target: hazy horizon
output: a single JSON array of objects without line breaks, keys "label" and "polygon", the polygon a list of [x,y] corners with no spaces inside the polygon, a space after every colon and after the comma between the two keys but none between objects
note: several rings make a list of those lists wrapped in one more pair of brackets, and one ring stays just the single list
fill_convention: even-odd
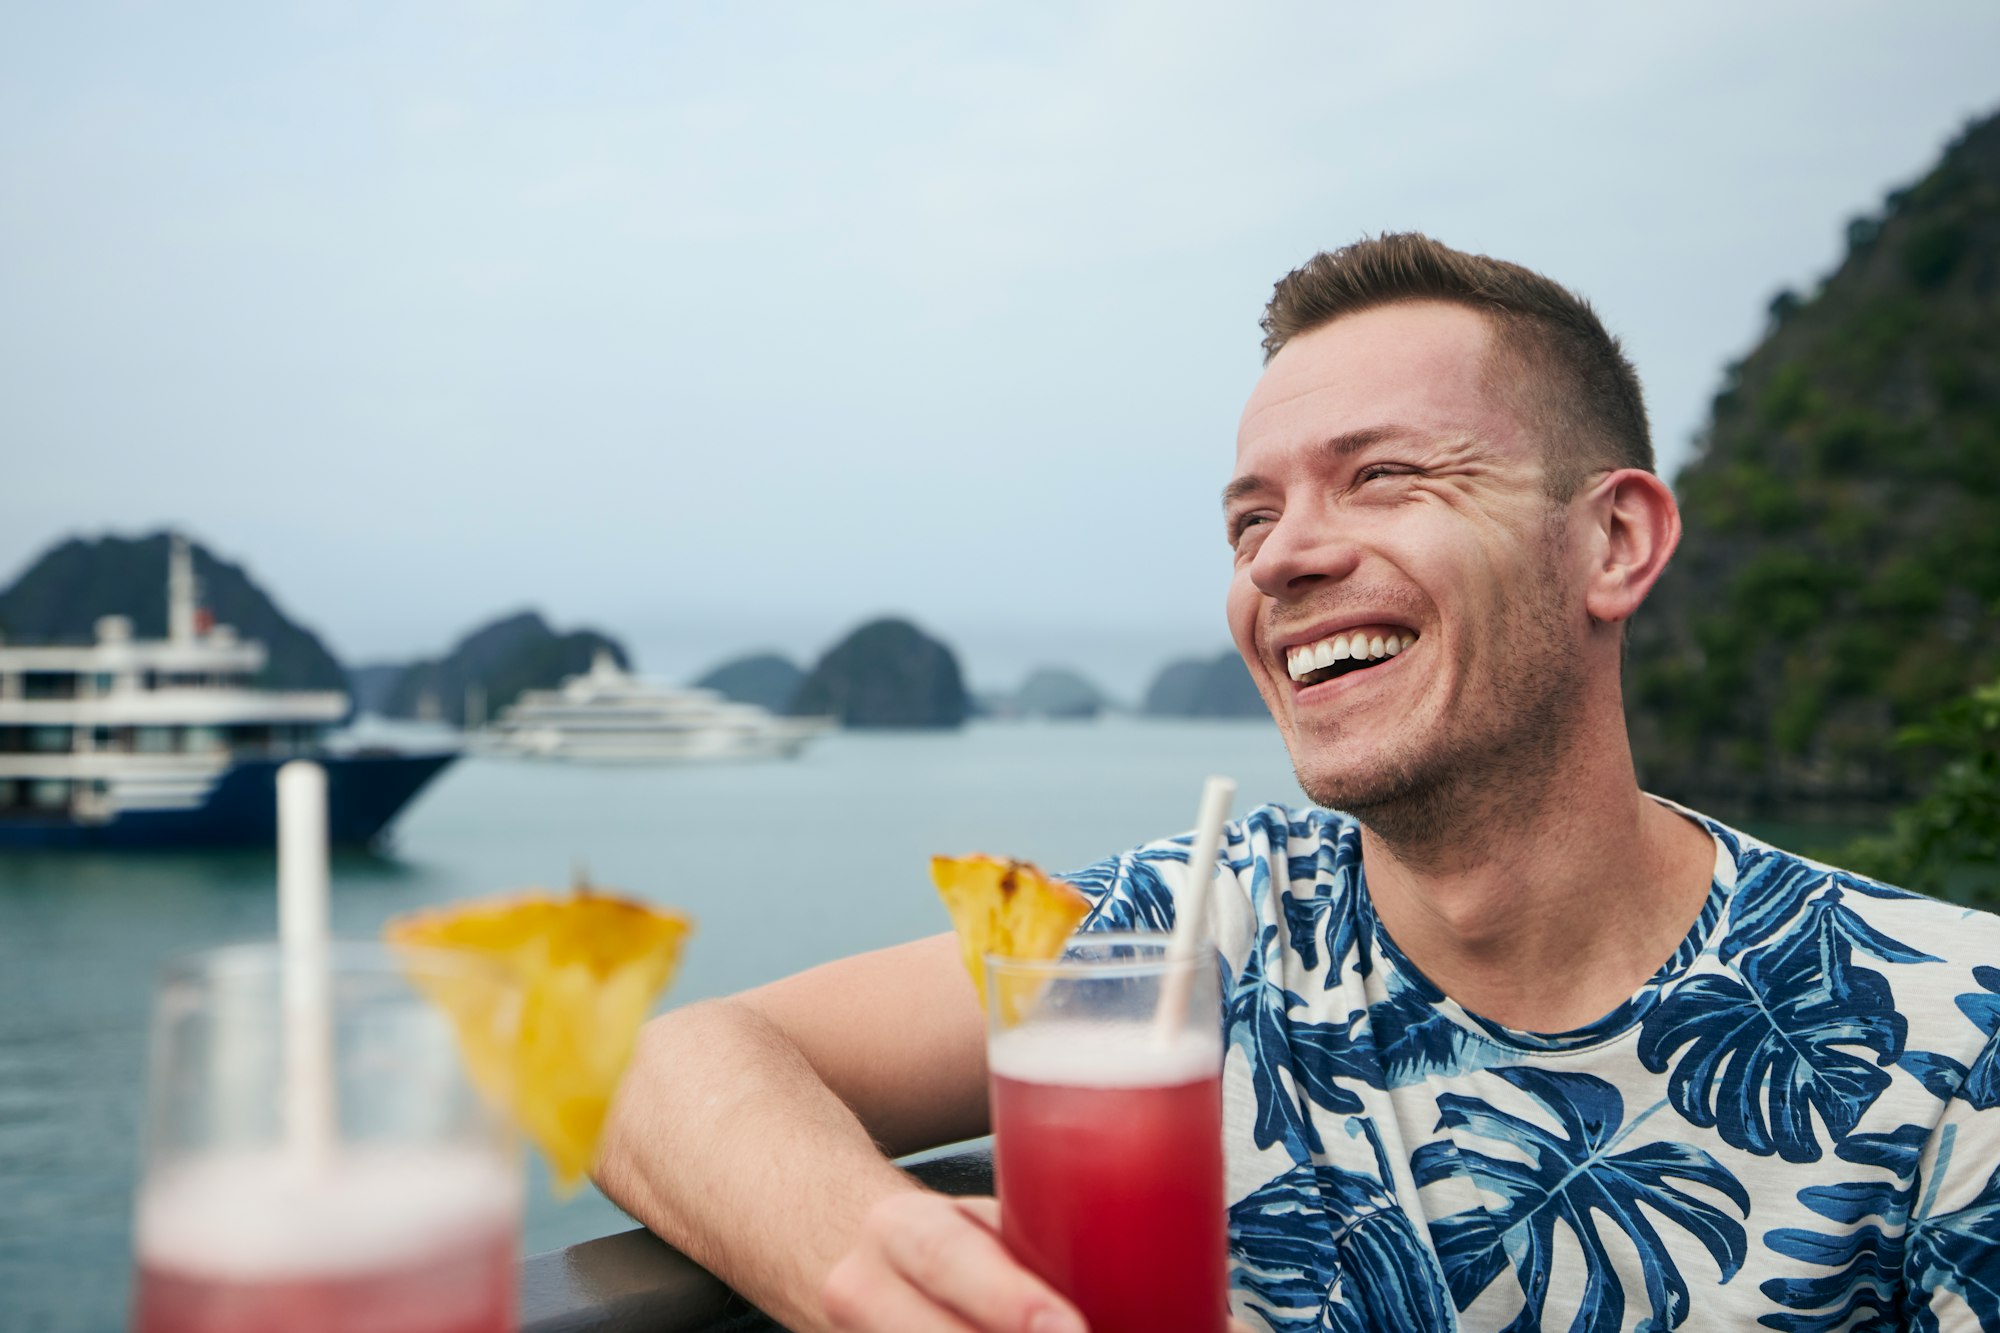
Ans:
[{"label": "hazy horizon", "polygon": [[1185,3],[686,11],[626,3],[563,11],[469,0],[443,7],[0,5],[0,421],[9,484],[0,491],[0,578],[65,536],[182,528],[238,563],[350,665],[437,655],[473,626],[520,607],[621,638],[648,672],[674,680],[763,647],[806,663],[871,614],[904,614],[957,649],[976,689],[1009,688],[1039,664],[1071,665],[1129,701],[1167,659],[1220,651],[1227,562],[1217,510],[1239,407],[1259,368],[1256,317],[1273,279],[1320,247],[1406,227],[1541,268],[1589,296],[1631,350],[1648,387],[1663,472],[1684,462],[1725,364],[1754,344],[1776,289],[1808,287],[1839,259],[1845,223],[1926,170],[1965,120],[2000,105],[2000,8],[1961,2],[1891,10],[1855,3],[1613,10],[1567,1],[1518,12],[1459,2],[1408,15],[1284,2],[1229,14]]}]

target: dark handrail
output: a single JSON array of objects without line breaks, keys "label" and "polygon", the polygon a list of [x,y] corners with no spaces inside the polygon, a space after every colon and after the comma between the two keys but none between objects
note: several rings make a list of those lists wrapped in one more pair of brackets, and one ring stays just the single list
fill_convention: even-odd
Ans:
[{"label": "dark handrail", "polygon": [[[645,1229],[633,1229],[526,1259],[521,1266],[521,1332],[526,1333],[742,1333],[781,1328],[708,1272]],[[993,1186],[990,1139],[904,1159],[900,1164],[925,1186],[952,1195],[989,1194]]]}]

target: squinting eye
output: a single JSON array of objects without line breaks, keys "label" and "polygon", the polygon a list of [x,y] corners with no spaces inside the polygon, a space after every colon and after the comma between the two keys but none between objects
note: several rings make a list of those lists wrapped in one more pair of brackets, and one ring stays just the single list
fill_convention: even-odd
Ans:
[{"label": "squinting eye", "polygon": [[1415,475],[1415,469],[1399,465],[1385,464],[1373,464],[1362,467],[1356,474],[1356,485],[1386,477]]},{"label": "squinting eye", "polygon": [[1229,540],[1232,547],[1239,545],[1247,534],[1254,528],[1268,525],[1274,518],[1268,513],[1254,512],[1239,516],[1231,522],[1229,529]]}]

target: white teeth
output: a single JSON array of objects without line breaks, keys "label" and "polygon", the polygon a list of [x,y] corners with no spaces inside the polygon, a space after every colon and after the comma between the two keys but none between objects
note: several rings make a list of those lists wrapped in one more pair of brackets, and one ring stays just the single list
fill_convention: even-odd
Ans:
[{"label": "white teeth", "polygon": [[1382,659],[1398,654],[1416,640],[1415,634],[1369,634],[1357,632],[1330,636],[1311,644],[1297,646],[1286,651],[1286,668],[1295,681],[1349,658],[1357,660]]}]

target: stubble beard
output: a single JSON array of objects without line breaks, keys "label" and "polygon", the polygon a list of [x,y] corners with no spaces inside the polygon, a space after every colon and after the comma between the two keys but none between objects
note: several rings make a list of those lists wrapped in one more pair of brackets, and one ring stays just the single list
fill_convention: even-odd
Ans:
[{"label": "stubble beard", "polygon": [[[1426,722],[1423,735],[1398,737],[1364,768],[1334,764],[1328,772],[1308,772],[1299,759],[1305,747],[1294,737],[1294,767],[1301,787],[1316,804],[1352,814],[1406,864],[1423,865],[1477,854],[1500,830],[1526,821],[1541,806],[1549,781],[1580,731],[1585,695],[1583,672],[1569,647],[1576,634],[1551,562],[1520,602],[1504,609],[1504,616],[1524,631],[1517,638],[1531,650],[1506,656],[1476,716],[1434,716]],[[1338,755],[1341,737],[1323,732],[1314,738],[1321,752]]]}]

